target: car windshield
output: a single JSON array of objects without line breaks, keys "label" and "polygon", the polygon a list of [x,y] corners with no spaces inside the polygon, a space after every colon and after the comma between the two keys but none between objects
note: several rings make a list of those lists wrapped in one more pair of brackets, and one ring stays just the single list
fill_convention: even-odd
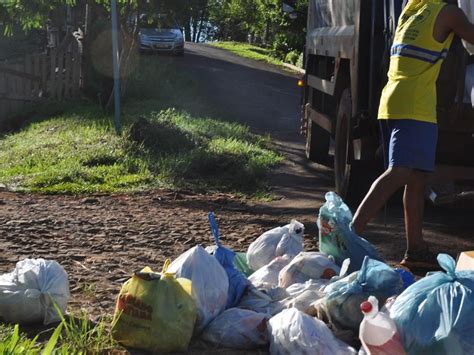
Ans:
[{"label": "car windshield", "polygon": [[158,15],[141,15],[140,17],[139,24],[141,28],[149,28],[170,29],[178,29],[177,25],[172,19]]}]

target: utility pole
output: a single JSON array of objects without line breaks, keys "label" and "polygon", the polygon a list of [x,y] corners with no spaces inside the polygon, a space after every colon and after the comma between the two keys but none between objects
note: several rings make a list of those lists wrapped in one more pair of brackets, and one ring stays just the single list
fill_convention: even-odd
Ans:
[{"label": "utility pole", "polygon": [[117,5],[116,0],[111,0],[111,9],[112,31],[112,50],[113,64],[114,86],[114,103],[115,125],[116,134],[120,136],[122,128],[120,112],[120,68],[119,58],[118,39],[118,30],[117,9]]}]

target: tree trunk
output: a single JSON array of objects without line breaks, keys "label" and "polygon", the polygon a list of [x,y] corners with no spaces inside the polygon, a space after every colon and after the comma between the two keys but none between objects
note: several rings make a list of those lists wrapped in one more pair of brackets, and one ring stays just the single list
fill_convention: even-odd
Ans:
[{"label": "tree trunk", "polygon": [[191,17],[187,18],[184,24],[185,36],[185,40],[188,41],[192,41],[191,34]]},{"label": "tree trunk", "polygon": [[192,21],[193,33],[192,40],[195,44],[197,41],[197,32],[198,22],[199,22],[196,17],[193,17]]},{"label": "tree trunk", "polygon": [[201,42],[200,41],[201,36],[202,32],[203,25],[205,20],[206,20],[206,9],[203,9],[201,15],[200,19],[198,32],[197,37],[197,43]]}]

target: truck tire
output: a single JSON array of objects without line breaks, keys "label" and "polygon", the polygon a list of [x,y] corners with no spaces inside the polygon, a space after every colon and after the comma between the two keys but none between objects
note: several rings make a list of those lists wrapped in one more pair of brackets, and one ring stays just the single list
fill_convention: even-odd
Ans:
[{"label": "truck tire", "polygon": [[361,186],[365,186],[364,179],[367,179],[364,175],[363,167],[349,163],[353,157],[353,153],[351,145],[351,133],[353,128],[351,120],[352,114],[352,101],[350,88],[346,88],[341,93],[337,110],[337,117],[335,139],[334,167],[336,191],[344,200],[352,204],[358,204],[362,199],[364,192]]},{"label": "truck tire", "polygon": [[311,161],[319,163],[326,163],[328,160],[328,155],[330,139],[330,134],[310,119],[308,119],[308,122],[306,138],[306,146],[305,150],[307,158]]}]

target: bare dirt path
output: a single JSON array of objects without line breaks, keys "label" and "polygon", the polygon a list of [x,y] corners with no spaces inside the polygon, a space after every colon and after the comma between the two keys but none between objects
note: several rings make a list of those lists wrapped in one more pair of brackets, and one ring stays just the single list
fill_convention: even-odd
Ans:
[{"label": "bare dirt path", "polygon": [[[271,134],[279,150],[288,158],[269,178],[274,192],[280,198],[270,203],[257,203],[253,201],[241,201],[232,196],[222,194],[202,195],[179,191],[159,191],[130,195],[74,196],[47,196],[16,194],[0,191],[0,273],[12,270],[16,262],[26,257],[42,257],[56,259],[66,268],[71,280],[72,297],[71,308],[76,309],[84,308],[95,317],[112,314],[115,299],[121,285],[133,271],[147,265],[158,270],[166,258],[173,258],[197,243],[212,244],[206,217],[209,210],[215,211],[226,244],[241,252],[263,231],[287,223],[292,217],[302,221],[307,226],[306,241],[309,250],[316,248],[315,238],[317,234],[315,223],[317,212],[324,200],[324,193],[333,188],[332,172],[329,168],[306,162],[303,152],[303,140],[299,135],[299,91],[295,84],[295,76],[267,65],[240,58],[225,51],[201,45],[188,45],[184,58],[170,58],[202,84],[202,96],[228,119],[246,123],[256,132]],[[428,208],[426,219],[426,237],[440,250],[449,252],[454,255],[461,250],[474,249],[474,220],[472,211]],[[403,219],[400,206],[396,204],[388,209],[386,227],[381,216],[370,227],[366,236],[389,262],[397,262],[404,252]]]}]

